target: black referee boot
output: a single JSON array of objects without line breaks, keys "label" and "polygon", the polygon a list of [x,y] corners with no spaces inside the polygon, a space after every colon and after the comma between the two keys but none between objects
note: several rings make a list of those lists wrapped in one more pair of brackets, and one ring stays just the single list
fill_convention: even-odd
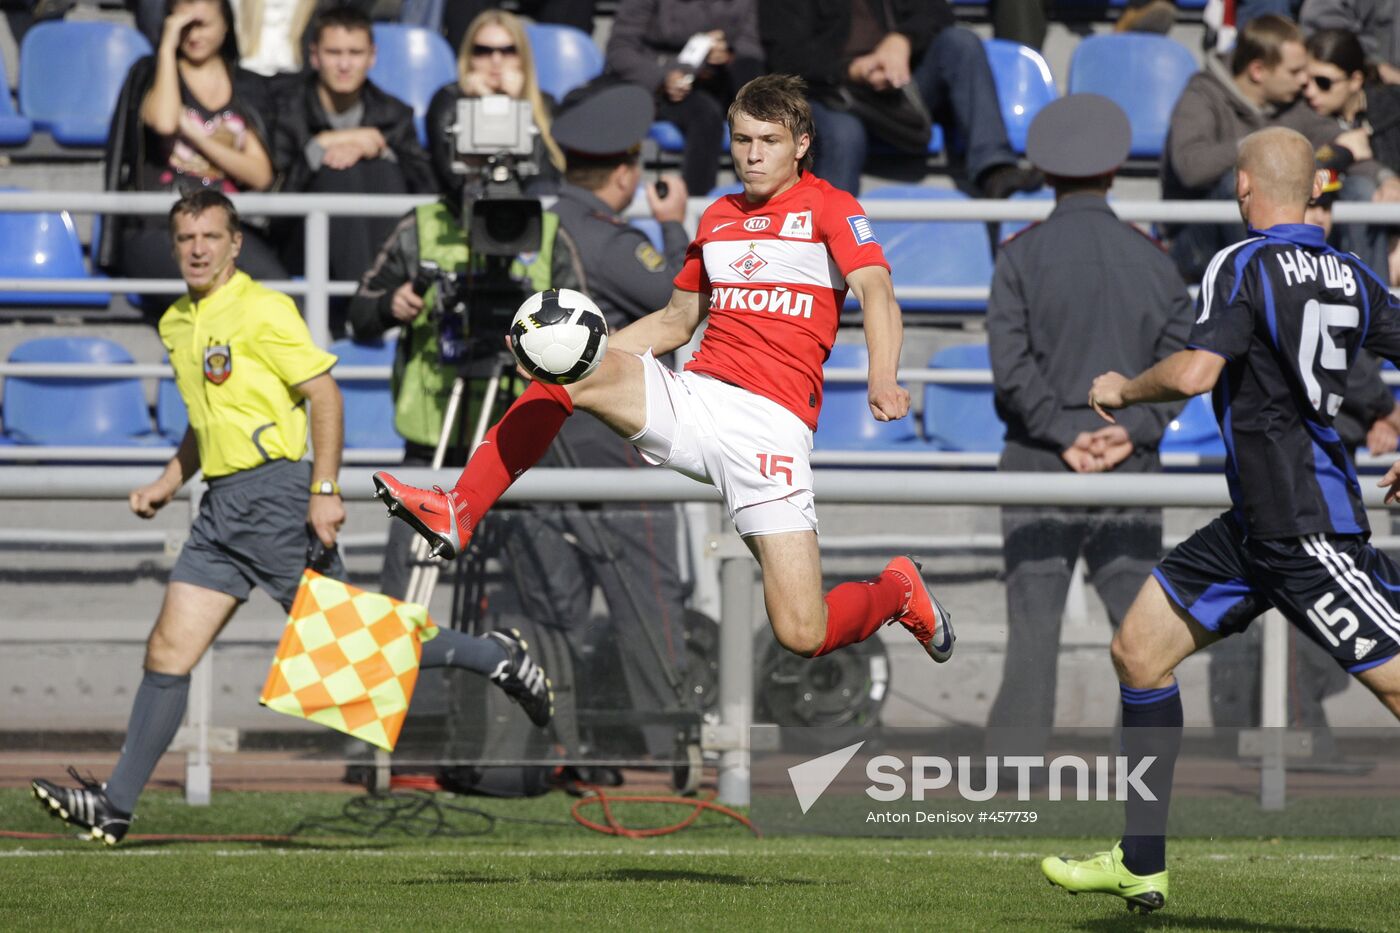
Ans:
[{"label": "black referee boot", "polygon": [[505,649],[507,658],[489,675],[489,679],[503,690],[509,697],[520,705],[535,725],[542,728],[548,725],[553,715],[553,696],[552,685],[544,670],[527,653],[527,644],[517,629],[491,631],[483,637],[496,641]]},{"label": "black referee boot", "polygon": [[113,846],[124,837],[129,828],[132,815],[116,809],[107,798],[103,786],[89,778],[82,778],[74,768],[68,767],[68,773],[81,784],[81,788],[65,788],[40,778],[31,783],[32,793],[52,815],[84,831],[85,835]]}]

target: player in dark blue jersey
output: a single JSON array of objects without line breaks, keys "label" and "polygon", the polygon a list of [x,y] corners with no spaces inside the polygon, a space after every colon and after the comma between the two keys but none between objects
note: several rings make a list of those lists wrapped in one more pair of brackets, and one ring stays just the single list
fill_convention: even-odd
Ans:
[{"label": "player in dark blue jersey", "polygon": [[[1210,390],[1227,449],[1227,476],[1233,507],[1172,551],[1147,580],[1114,639],[1111,654],[1121,684],[1123,744],[1129,767],[1155,755],[1144,779],[1157,800],[1128,799],[1126,831],[1118,847],[1085,860],[1046,858],[1041,867],[1051,882],[1074,892],[1108,893],[1124,898],[1131,909],[1154,910],[1167,903],[1164,826],[1183,718],[1174,669],[1183,659],[1225,636],[1239,632],[1271,606],[1327,651],[1400,718],[1400,568],[1372,546],[1357,476],[1331,421],[1342,403],[1349,368],[1361,346],[1392,360],[1400,358],[1400,310],[1384,283],[1356,258],[1327,247],[1321,228],[1302,223],[1306,206],[1322,192],[1312,148],[1303,135],[1273,127],[1253,134],[1242,142],[1237,165],[1236,194],[1250,237],[1216,254],[1203,279],[1194,326],[1186,347],[1132,379],[1110,372],[1093,380],[1089,403],[1111,422],[1110,411],[1141,403],[1175,401]],[[1392,503],[1400,492],[1399,463],[1380,481]]]}]

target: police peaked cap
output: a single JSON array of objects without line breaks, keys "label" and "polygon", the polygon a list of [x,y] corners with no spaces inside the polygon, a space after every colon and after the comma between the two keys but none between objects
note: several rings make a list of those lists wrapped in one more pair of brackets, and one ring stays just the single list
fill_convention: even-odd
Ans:
[{"label": "police peaked cap", "polygon": [[655,117],[655,107],[652,95],[639,85],[621,82],[615,78],[602,78],[571,91],[564,99],[551,127],[551,132],[556,142],[569,153],[587,158],[601,158],[628,153],[638,147],[647,134]]},{"label": "police peaked cap", "polygon": [[1041,109],[1032,122],[1027,135],[1026,154],[1033,165],[1048,175],[1070,178],[1085,178],[1103,175],[1117,169],[1128,156],[1131,143],[1131,128],[1127,116],[1119,106],[1104,96],[1088,93],[1077,93],[1054,101]]}]

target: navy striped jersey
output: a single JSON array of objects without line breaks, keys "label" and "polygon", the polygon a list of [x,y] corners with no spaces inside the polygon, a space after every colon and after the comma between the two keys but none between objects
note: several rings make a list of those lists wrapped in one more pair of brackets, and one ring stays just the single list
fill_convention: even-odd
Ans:
[{"label": "navy striped jersey", "polygon": [[1213,392],[1213,405],[1227,449],[1226,471],[1234,510],[1250,537],[1281,538],[1315,534],[1369,534],[1355,469],[1332,424],[1347,386],[1347,372],[1362,345],[1388,359],[1400,358],[1400,308],[1376,275],[1354,256],[1327,247],[1320,226],[1287,224],[1250,232],[1250,237],[1219,252],[1207,268],[1198,300],[1197,318],[1186,347],[1218,353],[1228,362]]}]

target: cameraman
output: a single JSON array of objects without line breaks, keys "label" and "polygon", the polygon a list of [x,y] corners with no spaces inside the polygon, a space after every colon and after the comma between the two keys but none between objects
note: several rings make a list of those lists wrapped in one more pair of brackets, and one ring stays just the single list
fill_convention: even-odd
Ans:
[{"label": "cameraman", "polygon": [[[387,330],[400,329],[391,383],[395,412],[395,429],[405,440],[404,466],[430,466],[443,428],[445,410],[458,369],[440,358],[439,282],[424,272],[422,263],[435,263],[444,277],[468,271],[470,254],[462,216],[467,176],[453,172],[449,160],[434,160],[433,169],[443,196],[437,201],[414,209],[400,219],[363,278],[346,311],[352,338],[363,343],[381,339]],[[550,250],[557,219],[547,212],[543,218],[543,243],[539,253],[519,259],[511,271],[521,280],[523,293],[554,287],[578,287],[575,279],[553,280]],[[399,599],[405,597],[411,571],[412,529],[391,528],[381,579],[382,592]],[[444,467],[465,464],[470,431],[460,426],[476,424],[485,387],[480,381],[471,381],[463,398],[463,412],[452,427]],[[430,149],[455,149],[450,123],[429,123]]]},{"label": "cameraman", "polygon": [[[684,670],[684,596],[678,564],[678,524],[675,506],[664,503],[623,502],[529,511],[513,522],[506,544],[511,566],[550,568],[518,589],[525,616],[568,632],[577,653],[586,643],[615,647],[632,711],[676,709],[683,701],[669,679]],[[641,231],[621,219],[643,181],[640,146],[655,116],[652,96],[640,86],[602,79],[568,94],[553,125],[554,137],[565,153],[567,168],[553,211],[560,224],[552,253],[556,270],[572,263],[577,288],[593,298],[614,332],[667,303],[690,240],[683,224],[688,194],[680,177],[667,177],[664,197],[650,183],[644,188],[647,202],[662,230],[663,252],[659,252]],[[545,458],[546,465],[622,468],[643,466],[639,453],[595,418],[568,419]],[[660,725],[641,727],[647,751],[658,758],[671,755],[676,729]],[[610,625],[604,633],[586,630],[595,586],[605,594]],[[608,685],[601,676],[585,684],[584,689],[605,690]],[[580,698],[579,706],[603,706]]]}]

